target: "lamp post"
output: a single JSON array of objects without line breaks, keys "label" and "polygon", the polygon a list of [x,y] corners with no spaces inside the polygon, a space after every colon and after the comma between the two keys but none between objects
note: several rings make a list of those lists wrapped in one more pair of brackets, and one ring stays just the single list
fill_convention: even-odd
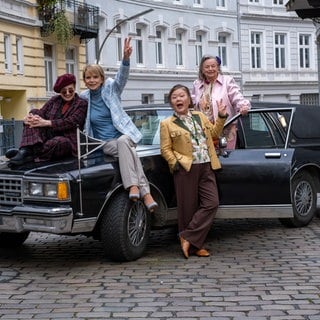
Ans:
[{"label": "lamp post", "polygon": [[117,28],[122,24],[125,22],[129,21],[138,17],[146,14],[154,10],[150,8],[150,9],[144,11],[129,17],[125,19],[120,20],[107,34],[104,39],[98,51],[96,62],[98,64],[100,60],[101,50],[102,52],[103,47],[106,42],[106,41],[113,31]]}]

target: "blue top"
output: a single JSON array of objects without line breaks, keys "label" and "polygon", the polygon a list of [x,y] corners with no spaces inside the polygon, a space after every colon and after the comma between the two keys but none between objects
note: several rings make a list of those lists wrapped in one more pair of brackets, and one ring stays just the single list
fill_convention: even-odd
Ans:
[{"label": "blue top", "polygon": [[[142,135],[131,119],[128,115],[124,110],[121,104],[121,94],[123,90],[128,79],[130,66],[129,67],[128,62],[121,63],[121,65],[117,73],[114,78],[107,78],[101,88],[101,97],[105,105],[109,108],[113,124],[116,129],[123,134],[128,135],[134,143],[138,143],[141,139]],[[90,119],[92,103],[91,104],[90,90],[85,90],[79,95],[88,101],[88,108],[87,117],[85,125],[85,133],[94,137]]]},{"label": "blue top", "polygon": [[114,127],[112,120],[111,115],[109,108],[105,104],[101,96],[101,87],[96,90],[91,90],[90,95],[91,100],[90,117],[90,121],[94,137],[103,140],[107,140],[117,138],[122,134]]}]

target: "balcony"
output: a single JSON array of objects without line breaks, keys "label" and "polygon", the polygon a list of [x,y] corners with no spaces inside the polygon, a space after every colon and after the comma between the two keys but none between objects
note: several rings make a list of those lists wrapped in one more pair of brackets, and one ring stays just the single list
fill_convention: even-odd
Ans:
[{"label": "balcony", "polygon": [[74,34],[80,36],[80,40],[85,39],[96,38],[98,35],[99,27],[98,23],[99,13],[99,9],[98,7],[81,2],[73,0],[59,0],[53,5],[49,5],[45,4],[45,1],[38,1],[39,4],[38,9],[39,14],[39,18],[42,22],[41,32],[42,36],[46,36],[50,35],[53,31],[53,21],[59,13],[63,12],[69,21]]}]

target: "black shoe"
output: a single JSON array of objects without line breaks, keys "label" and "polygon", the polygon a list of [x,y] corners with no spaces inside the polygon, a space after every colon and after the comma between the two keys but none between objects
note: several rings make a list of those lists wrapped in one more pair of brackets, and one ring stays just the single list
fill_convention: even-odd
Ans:
[{"label": "black shoe", "polygon": [[8,159],[10,159],[17,155],[17,154],[19,151],[20,150],[16,148],[12,148],[8,150],[7,150],[5,154],[5,157]]},{"label": "black shoe", "polygon": [[26,148],[20,148],[16,155],[10,159],[10,164],[15,165],[21,165],[28,162],[33,161],[34,157],[32,152],[30,149]]}]

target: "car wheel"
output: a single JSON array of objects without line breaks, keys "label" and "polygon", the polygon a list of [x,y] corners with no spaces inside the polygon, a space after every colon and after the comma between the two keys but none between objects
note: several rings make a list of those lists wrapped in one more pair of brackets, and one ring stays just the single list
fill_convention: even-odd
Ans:
[{"label": "car wheel", "polygon": [[30,232],[17,233],[1,232],[0,233],[0,247],[3,248],[13,248],[18,247],[23,244],[28,237]]},{"label": "car wheel", "polygon": [[312,177],[309,173],[305,172],[301,172],[294,177],[292,181],[291,188],[291,198],[294,216],[293,218],[287,219],[279,219],[283,224],[290,227],[302,227],[308,225],[314,216],[316,212],[316,203],[317,199],[316,194],[316,187],[314,181]]},{"label": "car wheel", "polygon": [[134,202],[128,199],[128,192],[122,192],[115,196],[106,210],[103,215],[100,226],[101,239],[106,256],[116,261],[130,261],[135,260],[141,257],[145,251],[150,231],[150,214],[147,210],[142,201],[139,200]]}]

